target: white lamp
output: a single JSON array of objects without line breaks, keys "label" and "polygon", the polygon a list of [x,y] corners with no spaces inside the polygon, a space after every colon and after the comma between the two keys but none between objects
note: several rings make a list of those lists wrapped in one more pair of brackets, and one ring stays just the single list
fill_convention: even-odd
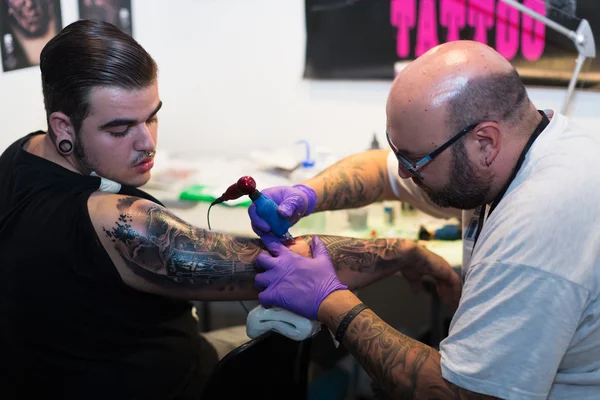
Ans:
[{"label": "white lamp", "polygon": [[595,43],[591,27],[586,19],[582,19],[577,31],[573,31],[546,17],[524,6],[515,0],[502,0],[502,1],[537,20],[554,30],[570,38],[574,43],[577,49],[579,55],[576,61],[574,72],[569,84],[566,97],[561,112],[567,114],[573,97],[576,84],[583,65],[587,58],[595,58],[596,54]]}]

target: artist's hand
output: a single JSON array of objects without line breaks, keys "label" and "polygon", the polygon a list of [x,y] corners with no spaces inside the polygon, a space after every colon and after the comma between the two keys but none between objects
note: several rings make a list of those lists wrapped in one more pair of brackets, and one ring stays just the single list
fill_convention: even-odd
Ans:
[{"label": "artist's hand", "polygon": [[401,269],[402,276],[407,280],[414,291],[418,292],[421,288],[423,277],[427,276],[431,277],[435,281],[436,289],[440,298],[444,301],[451,307],[456,308],[459,302],[462,288],[459,275],[454,271],[450,265],[444,258],[421,246],[416,246],[417,258],[415,263]]},{"label": "artist's hand", "polygon": [[280,242],[272,234],[261,238],[271,255],[262,252],[256,259],[256,264],[266,271],[255,276],[255,287],[261,291],[258,296],[260,304],[266,308],[275,306],[283,308],[312,320],[317,320],[317,312],[322,301],[333,291],[348,289],[338,279],[333,265],[330,259],[324,244],[317,236],[313,237],[311,244],[312,259],[294,253]]},{"label": "artist's hand", "polygon": [[[261,191],[265,196],[273,200],[278,206],[277,212],[281,218],[288,219],[293,226],[299,219],[312,213],[314,209],[317,199],[316,194],[312,188],[304,185],[296,185],[292,187],[288,186],[279,186],[265,189]],[[270,233],[271,229],[268,223],[257,214],[255,204],[250,204],[248,211],[251,221],[253,231],[258,235],[262,237]]]}]

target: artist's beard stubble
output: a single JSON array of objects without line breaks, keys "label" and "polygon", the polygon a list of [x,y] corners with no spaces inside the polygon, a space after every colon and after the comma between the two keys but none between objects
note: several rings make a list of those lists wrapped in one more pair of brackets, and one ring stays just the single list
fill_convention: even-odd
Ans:
[{"label": "artist's beard stubble", "polygon": [[452,162],[449,182],[445,187],[439,190],[433,190],[417,179],[413,179],[417,185],[423,189],[432,202],[440,207],[447,208],[447,207],[468,210],[474,209],[484,204],[489,194],[491,187],[491,179],[478,176],[470,163],[463,141],[460,141],[452,147]]}]

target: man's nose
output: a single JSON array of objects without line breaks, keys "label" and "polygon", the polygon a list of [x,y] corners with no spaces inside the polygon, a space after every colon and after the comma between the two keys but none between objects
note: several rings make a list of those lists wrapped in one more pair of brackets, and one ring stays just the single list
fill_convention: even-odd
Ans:
[{"label": "man's nose", "polygon": [[156,141],[152,133],[147,124],[143,123],[145,124],[141,124],[140,133],[136,145],[136,150],[144,151],[151,150],[155,149],[156,145]]},{"label": "man's nose", "polygon": [[408,179],[413,177],[414,175],[401,165],[399,165],[398,170],[398,175],[399,175],[401,179]]}]

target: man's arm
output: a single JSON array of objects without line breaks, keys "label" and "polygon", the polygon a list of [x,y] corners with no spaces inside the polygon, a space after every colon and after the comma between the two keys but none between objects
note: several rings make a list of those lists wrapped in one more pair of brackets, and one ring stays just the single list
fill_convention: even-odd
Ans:
[{"label": "man's arm", "polygon": [[88,205],[91,219],[100,240],[126,284],[139,290],[170,297],[198,300],[226,300],[255,298],[254,279],[256,271],[253,261],[263,248],[258,240],[199,229],[182,220],[165,208],[153,202],[140,198],[99,193],[95,193],[89,198]]},{"label": "man's arm", "polygon": [[323,211],[362,207],[378,201],[396,199],[388,178],[387,158],[389,151],[382,149],[380,150],[371,150],[348,156],[329,167],[314,177],[302,182],[314,189],[317,196],[317,203],[314,211]]},{"label": "man's arm", "polygon": [[[232,300],[257,298],[258,292],[254,287],[254,278],[259,271],[255,266],[255,258],[265,249],[260,240],[214,232],[192,226],[158,204],[139,198],[98,193],[91,196],[88,204],[91,218],[100,239],[125,283],[139,290],[171,297],[199,300]],[[370,240],[331,236],[322,237],[331,255],[340,280],[352,289],[361,288],[384,277],[403,270],[407,270],[407,276],[418,270],[424,274],[439,275],[451,272],[451,268],[441,258],[409,240],[401,239],[380,239]],[[308,235],[297,239],[291,250],[302,255],[311,256],[309,244],[312,236]]]},{"label": "man's arm", "polygon": [[[344,337],[344,345],[357,359],[373,380],[383,388],[392,398],[411,399],[493,399],[495,398],[461,388],[445,380],[442,376],[440,362],[440,352],[399,332],[386,323],[371,310],[367,309],[358,314],[350,324]],[[319,320],[325,323],[332,332],[336,332],[341,321],[349,310],[362,302],[348,290],[340,290],[332,293],[322,302],[318,312]]]},{"label": "man's arm", "polygon": [[[359,289],[393,274],[400,272],[413,289],[418,290],[421,286],[423,277],[427,276],[436,280],[438,293],[446,303],[452,306],[457,306],[460,298],[461,286],[459,277],[443,258],[410,240],[397,238],[360,239],[348,237],[318,235],[325,246],[335,269],[338,279],[352,290]],[[296,243],[300,240],[305,243],[306,248],[310,249],[310,243],[314,235],[307,234],[301,237]],[[310,257],[311,253],[305,254],[296,247],[292,247],[293,252]]]}]

